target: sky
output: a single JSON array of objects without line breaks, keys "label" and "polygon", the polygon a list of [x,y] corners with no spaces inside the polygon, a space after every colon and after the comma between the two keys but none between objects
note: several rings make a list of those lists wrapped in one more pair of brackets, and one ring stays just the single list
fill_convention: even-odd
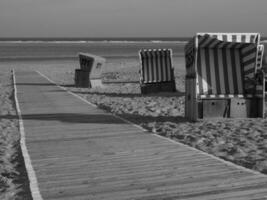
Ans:
[{"label": "sky", "polygon": [[263,36],[267,37],[267,0],[0,0],[0,37],[191,37],[197,32],[260,32]]}]

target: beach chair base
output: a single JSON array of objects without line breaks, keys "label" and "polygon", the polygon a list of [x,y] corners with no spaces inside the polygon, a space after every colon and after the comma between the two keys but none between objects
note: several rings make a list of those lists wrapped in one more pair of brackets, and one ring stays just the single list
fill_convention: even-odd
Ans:
[{"label": "beach chair base", "polygon": [[104,86],[102,82],[102,79],[92,79],[91,81],[90,79],[91,87],[93,88],[100,87],[98,88],[103,88]]},{"label": "beach chair base", "polygon": [[91,85],[89,79],[89,71],[84,70],[80,69],[75,69],[75,78],[74,76],[75,86],[78,87],[82,87],[86,88],[91,87]]},{"label": "beach chair base", "polygon": [[[235,99],[231,99],[230,106],[230,117],[233,118],[243,118],[252,117],[256,115],[258,113],[253,112],[253,110],[251,108],[251,104],[253,100],[249,99],[243,99],[233,98]],[[253,109],[256,110],[258,109]]]},{"label": "beach chair base", "polygon": [[198,101],[198,118],[204,118],[202,119],[209,118],[253,118],[262,117],[263,114],[259,111],[262,111],[261,104],[262,99],[258,98],[227,98],[225,99],[202,99]]},{"label": "beach chair base", "polygon": [[201,112],[200,112],[204,119],[205,118],[224,118],[229,117],[229,100],[223,99],[215,100],[217,99],[213,99],[211,100],[202,100],[199,107]]},{"label": "beach chair base", "polygon": [[143,94],[155,93],[162,92],[175,92],[176,90],[175,82],[173,80],[172,82],[168,82],[154,83],[141,83],[140,86],[142,95]]}]

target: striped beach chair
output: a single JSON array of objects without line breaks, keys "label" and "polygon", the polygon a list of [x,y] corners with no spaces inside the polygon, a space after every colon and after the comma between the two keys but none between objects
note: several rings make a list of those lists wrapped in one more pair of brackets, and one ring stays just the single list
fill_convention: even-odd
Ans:
[{"label": "striped beach chair", "polygon": [[175,85],[174,70],[172,62],[172,50],[170,49],[143,49],[139,51],[140,63],[140,82],[141,92],[142,94],[160,92],[172,92],[176,91]]},{"label": "striped beach chair", "polygon": [[75,82],[76,86],[85,87],[101,87],[103,86],[102,81],[102,70],[105,63],[105,59],[99,56],[94,55],[86,53],[78,53],[79,58],[80,68],[75,70]]},{"label": "striped beach chair", "polygon": [[226,117],[264,117],[264,93],[265,87],[264,74],[262,68],[262,60],[264,48],[260,43],[260,34],[256,33],[198,33],[195,37],[186,44],[185,49],[186,75],[186,81],[185,116],[191,120],[196,120],[199,118]]}]

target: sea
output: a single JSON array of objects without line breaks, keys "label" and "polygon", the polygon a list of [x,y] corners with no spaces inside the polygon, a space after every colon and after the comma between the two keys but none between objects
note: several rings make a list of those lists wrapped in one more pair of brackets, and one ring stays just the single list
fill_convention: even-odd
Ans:
[{"label": "sea", "polygon": [[184,55],[183,50],[185,45],[189,38],[183,38],[178,38],[0,38],[0,62],[26,60],[41,60],[76,59],[79,52],[83,52],[102,56],[108,59],[115,58],[138,58],[138,51],[141,49],[154,49],[161,48],[172,49],[174,57],[180,57]]}]

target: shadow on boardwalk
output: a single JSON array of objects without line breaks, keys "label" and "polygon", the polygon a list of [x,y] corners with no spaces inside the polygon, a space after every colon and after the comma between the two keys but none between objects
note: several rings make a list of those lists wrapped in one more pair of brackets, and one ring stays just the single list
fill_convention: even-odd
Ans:
[{"label": "shadow on boardwalk", "polygon": [[16,85],[21,85],[24,86],[22,85],[27,86],[55,86],[55,84],[49,83],[16,83]]},{"label": "shadow on boardwalk", "polygon": [[[125,124],[125,122],[119,119],[115,118],[111,115],[105,114],[86,114],[66,113],[54,113],[52,114],[26,114],[22,115],[22,119],[25,120],[35,120],[54,121],[59,121],[67,123],[89,123],[118,124]],[[2,115],[1,114],[0,119],[17,119],[19,118],[15,115]]]},{"label": "shadow on boardwalk", "polygon": [[[54,113],[52,114],[26,114],[22,115],[23,120],[33,120],[56,121],[60,121],[68,123],[88,123],[119,124],[123,124],[127,123],[120,119],[116,118],[110,114],[88,114],[66,113]],[[127,119],[127,120],[135,123],[140,124],[140,122],[144,123],[157,122],[173,122],[177,123],[178,122],[182,123],[187,121],[184,117],[178,116],[179,117],[161,116],[156,117],[150,116],[144,116],[133,114],[121,114],[117,116]],[[0,115],[0,119],[17,119],[19,118],[15,115]]]}]

